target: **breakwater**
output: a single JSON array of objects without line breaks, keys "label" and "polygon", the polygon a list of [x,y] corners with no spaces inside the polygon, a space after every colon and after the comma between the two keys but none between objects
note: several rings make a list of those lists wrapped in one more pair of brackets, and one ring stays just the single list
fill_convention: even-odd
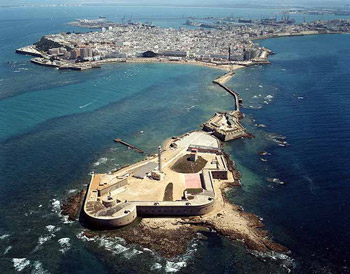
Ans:
[{"label": "breakwater", "polygon": [[240,111],[240,105],[242,102],[243,101],[239,99],[239,94],[237,92],[230,89],[219,81],[219,80],[215,79],[217,80],[215,80],[212,82],[216,84],[225,90],[234,97],[235,103],[235,111],[241,112]]},{"label": "breakwater", "polygon": [[130,144],[119,138],[117,138],[113,140],[115,141],[113,142],[119,143],[129,148],[134,150],[139,153],[145,153],[140,149],[138,148],[133,145]]}]

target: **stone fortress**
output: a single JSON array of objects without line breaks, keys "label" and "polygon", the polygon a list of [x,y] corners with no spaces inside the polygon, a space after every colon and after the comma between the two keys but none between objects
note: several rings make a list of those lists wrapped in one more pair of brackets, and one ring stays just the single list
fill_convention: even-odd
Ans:
[{"label": "stone fortress", "polygon": [[133,222],[137,216],[197,216],[207,214],[214,209],[216,198],[214,184],[220,184],[220,182],[234,182],[234,178],[227,166],[226,160],[220,147],[220,141],[209,133],[202,131],[196,131],[167,140],[159,150],[157,155],[135,164],[124,168],[111,174],[93,174],[88,189],[83,209],[87,222],[94,226],[101,228],[112,228],[125,226]]}]

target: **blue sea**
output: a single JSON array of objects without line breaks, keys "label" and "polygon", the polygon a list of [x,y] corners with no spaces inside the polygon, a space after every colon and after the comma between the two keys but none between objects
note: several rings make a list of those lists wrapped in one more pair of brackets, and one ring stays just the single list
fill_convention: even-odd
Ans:
[{"label": "blue sea", "polygon": [[[350,60],[350,35],[330,35],[283,38],[258,41],[262,45],[274,51],[276,55],[270,57],[271,65],[257,66],[239,70],[227,85],[239,92],[243,99],[245,116],[243,123],[256,138],[225,143],[225,149],[237,164],[242,174],[243,188],[229,191],[228,196],[231,201],[260,216],[274,240],[288,247],[292,252],[286,257],[276,254],[262,255],[252,254],[239,242],[233,242],[214,233],[207,233],[204,239],[193,241],[184,255],[173,259],[165,259],[153,252],[136,245],[127,245],[122,239],[105,237],[89,241],[81,235],[83,228],[60,215],[60,205],[65,198],[86,187],[89,182],[91,172],[107,172],[113,169],[143,159],[139,154],[113,143],[114,138],[119,137],[127,140],[148,153],[155,153],[158,146],[166,138],[196,129],[217,111],[232,109],[234,103],[231,97],[212,83],[223,71],[204,67],[168,64],[111,64],[95,70],[80,72],[67,71],[63,72],[33,65],[29,61],[30,57],[14,54],[16,48],[33,43],[45,34],[63,31],[88,31],[65,24],[77,18],[96,18],[101,15],[119,22],[123,16],[138,21],[150,21],[163,27],[179,27],[185,20],[182,16],[236,16],[257,18],[276,15],[277,10],[202,8],[130,7],[83,6],[79,7],[46,7],[38,8],[22,7],[0,8],[0,267],[1,273],[171,273],[316,273],[350,273],[350,219],[350,173],[349,168],[350,152]],[[282,136],[289,145],[281,147],[276,140]],[[286,184],[272,183],[268,178],[278,178]],[[259,156],[260,151],[270,152],[269,156]],[[308,16],[306,20],[316,20],[316,16]]]}]

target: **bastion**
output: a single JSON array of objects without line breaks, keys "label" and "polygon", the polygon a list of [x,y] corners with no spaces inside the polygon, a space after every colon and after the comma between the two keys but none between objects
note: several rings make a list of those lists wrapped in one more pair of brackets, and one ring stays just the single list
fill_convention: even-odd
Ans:
[{"label": "bastion", "polygon": [[111,174],[93,174],[88,189],[83,209],[87,222],[94,226],[102,229],[107,228],[114,228],[129,225],[139,216],[199,216],[207,214],[213,210],[217,199],[214,184],[221,183],[233,183],[235,179],[227,166],[226,160],[220,147],[220,141],[214,136],[204,131],[195,131],[184,135],[167,140],[159,149],[157,155],[140,162],[117,171]]}]

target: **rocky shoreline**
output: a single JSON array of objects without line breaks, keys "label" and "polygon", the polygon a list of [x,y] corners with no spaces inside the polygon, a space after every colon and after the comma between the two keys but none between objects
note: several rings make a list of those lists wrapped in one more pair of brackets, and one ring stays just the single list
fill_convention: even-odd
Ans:
[{"label": "rocky shoreline", "polygon": [[86,193],[86,189],[81,190],[81,191],[74,195],[69,197],[63,201],[61,208],[61,214],[67,216],[68,216],[68,220],[73,221],[77,220],[79,216],[80,210],[81,210],[83,201]]},{"label": "rocky shoreline", "polygon": [[[245,212],[243,208],[234,204],[226,198],[226,192],[232,188],[241,186],[240,180],[241,175],[233,161],[231,160],[230,155],[224,152],[224,157],[226,161],[228,169],[233,174],[233,180],[228,182],[216,182],[213,186],[217,197],[213,211],[205,215],[190,217],[177,217],[171,216],[163,217],[139,218],[139,222],[129,226],[113,230],[101,231],[86,229],[83,234],[88,238],[103,237],[121,237],[129,244],[136,244],[154,251],[166,258],[170,258],[185,254],[190,243],[198,236],[198,232],[203,231],[215,231],[219,234],[228,238],[233,241],[242,241],[249,250],[261,253],[267,253],[271,252],[285,253],[289,252],[288,248],[274,242],[268,232],[263,229],[264,225],[259,217],[252,213]],[[69,220],[76,220],[81,208],[85,195],[85,191],[82,191],[67,199],[62,206],[62,214],[68,215]],[[163,147],[168,143],[171,138],[164,142]],[[254,137],[249,133],[247,137]],[[234,75],[231,71],[230,75]]]},{"label": "rocky shoreline", "polygon": [[[259,217],[252,213],[245,212],[242,207],[232,204],[227,198],[225,193],[234,187],[239,187],[241,184],[233,183],[223,183],[214,186],[218,197],[214,211],[206,215],[190,217],[177,217],[141,218],[133,225],[113,230],[102,231],[87,229],[84,230],[83,235],[89,238],[102,237],[119,237],[124,239],[127,244],[135,244],[152,250],[162,256],[167,258],[171,258],[182,255],[186,253],[191,242],[198,237],[200,232],[214,231],[223,236],[227,237],[233,241],[242,241],[249,250],[265,253],[273,252],[284,253],[289,252],[288,248],[274,242],[268,232],[263,229],[264,225]],[[68,215],[69,220],[77,220],[85,195],[85,191],[83,190],[65,200],[62,206],[62,215]],[[229,155],[225,153],[225,158],[228,159],[229,167],[235,178],[240,175]]]}]

